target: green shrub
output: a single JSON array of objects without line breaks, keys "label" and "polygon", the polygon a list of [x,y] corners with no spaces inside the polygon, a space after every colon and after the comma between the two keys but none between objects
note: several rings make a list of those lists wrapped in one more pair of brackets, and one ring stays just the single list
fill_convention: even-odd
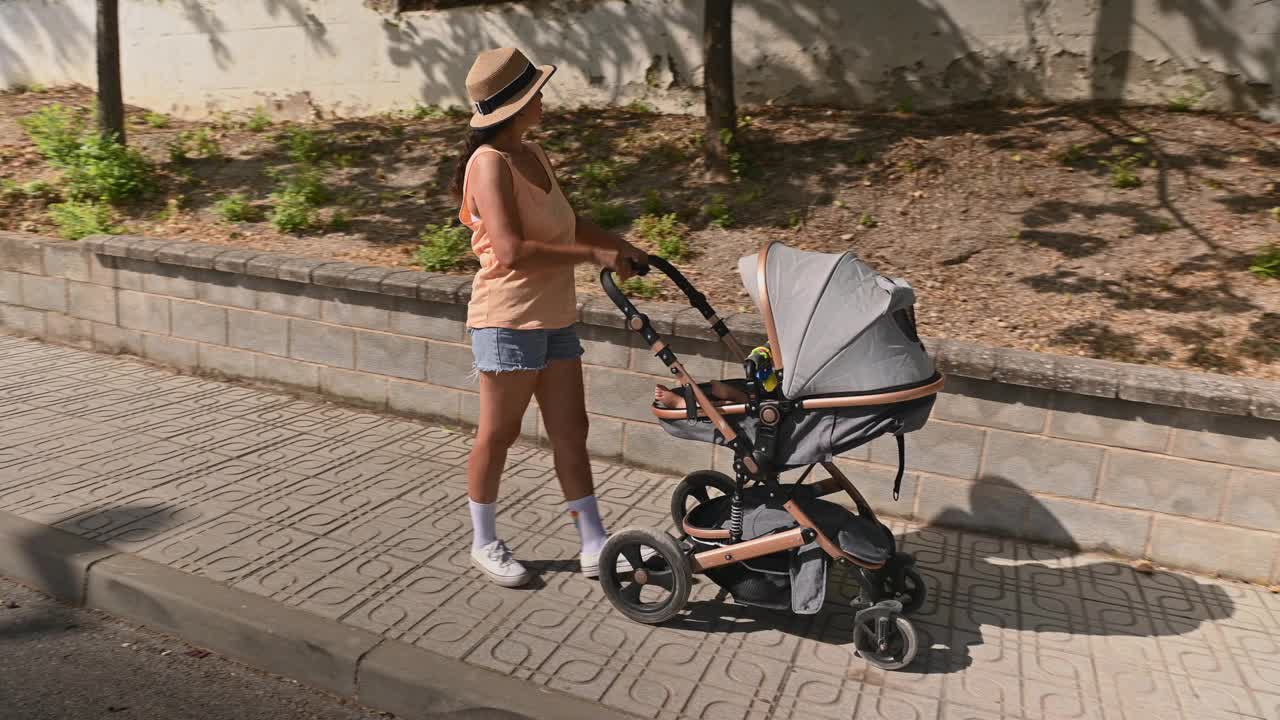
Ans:
[{"label": "green shrub", "polygon": [[277,230],[287,233],[297,233],[312,228],[315,222],[314,215],[314,206],[299,194],[283,191],[275,193],[271,196],[273,207],[270,217],[272,224]]},{"label": "green shrub", "polygon": [[709,224],[722,228],[727,228],[733,225],[733,219],[731,210],[726,203],[725,197],[720,194],[712,195],[711,201],[702,207],[702,214],[709,218]]},{"label": "green shrub", "polygon": [[439,272],[455,269],[463,263],[470,248],[470,232],[465,226],[427,225],[420,236],[421,242],[415,253],[415,262],[426,271]]},{"label": "green shrub", "polygon": [[585,187],[589,190],[600,192],[614,188],[619,180],[619,173],[616,163],[605,161],[593,161],[585,165],[578,175]]},{"label": "green shrub", "polygon": [[350,229],[351,223],[351,217],[349,213],[341,208],[333,211],[328,221],[327,225],[330,230],[343,231]]},{"label": "green shrub", "polygon": [[313,164],[322,159],[329,149],[329,141],[308,128],[291,128],[285,131],[285,142],[288,156],[296,163]]},{"label": "green shrub", "polygon": [[185,131],[180,133],[166,145],[171,161],[178,163],[183,162],[195,156],[206,158],[217,158],[222,156],[222,149],[219,141],[207,130],[203,128],[197,131]]},{"label": "green shrub", "polygon": [[677,262],[687,257],[688,249],[685,237],[685,229],[679,222],[675,213],[660,216],[649,214],[643,215],[635,221],[634,228],[639,235],[657,249],[656,254],[672,262]]},{"label": "green shrub", "polygon": [[[658,296],[659,292],[658,288],[653,282],[641,277],[631,277],[617,285],[628,296],[650,299]],[[615,273],[614,278],[616,284],[617,282],[617,276]]]},{"label": "green shrub", "polygon": [[1262,250],[1259,254],[1254,257],[1249,269],[1253,274],[1260,278],[1275,279],[1280,278],[1280,245],[1270,245]]},{"label": "green shrub", "polygon": [[637,99],[629,103],[626,107],[627,110],[634,113],[643,114],[652,114],[656,111],[651,105],[644,101]]},{"label": "green shrub", "polygon": [[[646,193],[643,208],[644,214],[655,215],[661,215],[665,213],[665,205],[660,195],[657,190],[650,189]],[[1279,215],[1280,213],[1280,208],[1276,208]]]},{"label": "green shrub", "polygon": [[416,104],[409,114],[413,119],[422,120],[437,120],[446,118],[448,115],[445,110],[434,104],[428,105]]},{"label": "green shrub", "polygon": [[259,208],[250,203],[246,196],[240,192],[222,199],[215,203],[215,210],[223,220],[230,222],[255,222],[261,219],[262,214]]},{"label": "green shrub", "polygon": [[592,220],[603,228],[610,229],[622,226],[627,223],[628,217],[626,211],[621,205],[599,200],[591,201],[589,214]]},{"label": "green shrub", "polygon": [[200,129],[191,136],[192,145],[196,153],[207,158],[212,158],[221,157],[223,153],[220,141],[215,137],[206,129]]},{"label": "green shrub", "polygon": [[60,194],[59,190],[53,185],[45,180],[37,179],[28,182],[20,186],[20,191],[28,197],[58,198]]},{"label": "green shrub", "polygon": [[114,224],[111,209],[104,204],[72,200],[50,206],[49,211],[50,217],[57,226],[62,237],[71,240],[78,240],[91,235],[100,234],[112,234],[120,231]]},{"label": "green shrub", "polygon": [[83,140],[69,164],[65,166],[65,187],[69,198],[80,200],[97,200],[114,203],[141,196],[153,187],[153,166],[139,151],[97,134],[90,134]]},{"label": "green shrub", "polygon": [[1109,168],[1112,186],[1119,189],[1129,189],[1141,186],[1141,180],[1138,176],[1135,169],[1142,159],[1140,155],[1132,155],[1115,161],[1101,161],[1103,165]]},{"label": "green shrub", "polygon": [[297,195],[313,206],[319,206],[332,201],[333,193],[325,184],[322,174],[314,168],[308,168],[294,173],[287,178],[283,186],[283,191],[288,193]]},{"label": "green shrub", "polygon": [[58,104],[54,104],[41,109],[19,120],[19,123],[27,133],[43,157],[52,164],[59,167],[64,167],[72,162],[80,147],[82,142],[89,133],[88,112],[82,108],[71,108]]},{"label": "green shrub", "polygon": [[1086,145],[1074,144],[1067,148],[1060,150],[1055,153],[1055,157],[1060,164],[1067,165],[1074,165],[1079,163],[1088,156]]},{"label": "green shrub", "polygon": [[1181,93],[1171,98],[1168,103],[1168,109],[1173,112],[1190,112],[1196,109],[1201,101],[1209,94],[1207,88],[1196,79],[1184,85]]},{"label": "green shrub", "polygon": [[260,133],[271,127],[272,121],[263,108],[257,108],[245,123],[245,128],[254,133]]},{"label": "green shrub", "polygon": [[90,130],[85,111],[53,104],[19,121],[42,154],[51,165],[64,171],[67,197],[76,200],[91,200],[115,203],[142,195],[152,186],[153,167],[140,152]]},{"label": "green shrub", "polygon": [[162,113],[148,112],[143,119],[146,124],[152,128],[161,129],[169,126],[170,122],[170,118]]},{"label": "green shrub", "polygon": [[332,193],[325,185],[321,173],[314,168],[306,168],[287,176],[270,198],[273,208],[270,218],[274,226],[282,232],[297,233],[317,226],[314,209],[332,200]]}]

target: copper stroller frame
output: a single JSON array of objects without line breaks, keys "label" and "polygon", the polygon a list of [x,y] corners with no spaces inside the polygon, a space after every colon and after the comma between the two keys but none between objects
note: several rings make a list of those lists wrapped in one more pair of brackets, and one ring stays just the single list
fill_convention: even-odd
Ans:
[{"label": "copper stroller frame", "polygon": [[[691,471],[672,494],[672,520],[685,538],[678,543],[668,534],[645,528],[626,528],[608,541],[601,554],[600,581],[613,606],[636,622],[659,623],[678,615],[687,600],[693,572],[708,575],[721,589],[720,600],[732,593],[736,601],[781,609],[776,599],[765,600],[742,584],[754,577],[764,578],[779,571],[752,566],[750,560],[803,552],[811,563],[814,543],[833,564],[851,568],[861,589],[855,601],[855,646],[867,662],[884,669],[900,669],[911,662],[919,645],[913,628],[905,616],[923,606],[927,586],[909,554],[898,552],[892,531],[880,521],[857,487],[831,460],[816,462],[781,453],[789,429],[782,424],[794,415],[802,419],[806,411],[835,411],[862,406],[897,407],[901,402],[914,404],[940,391],[946,379],[935,371],[928,379],[878,391],[787,399],[780,385],[775,392],[760,393],[755,377],[758,368],[705,298],[679,271],[660,257],[649,256],[649,265],[634,267],[641,276],[655,266],[676,284],[733,356],[743,362],[748,402],[716,406],[642,312],[619,290],[610,271],[601,271],[601,285],[625,318],[625,327],[637,333],[683,388],[686,408],[672,409],[653,404],[652,413],[660,421],[706,421],[721,436],[713,441],[734,451],[734,477],[713,471]],[[866,538],[874,547],[861,558],[841,546],[846,540],[847,524],[831,525],[829,507],[811,504],[809,509],[823,514],[829,530],[840,535],[838,542],[801,505],[844,491],[858,513],[849,520],[874,528],[880,539]],[[764,506],[785,511],[795,527],[783,526],[744,540],[744,497],[749,481],[757,485],[751,491],[768,493]],[[756,266],[757,296],[778,378],[784,377],[783,354],[765,280],[771,244],[761,249]],[[672,597],[665,603],[645,603],[640,595],[648,583],[669,591]],[[896,500],[905,467],[902,423],[893,431],[898,441],[899,464],[893,494]],[[714,527],[702,526],[692,520],[700,509],[720,511]],[[755,421],[754,438],[741,433],[728,418],[739,416]],[[795,484],[781,485],[778,479],[782,471],[808,466]],[[800,605],[792,594],[791,611],[817,612],[812,595],[804,595]],[[828,472],[829,478],[804,486],[805,480],[818,464]],[[667,562],[665,569],[640,552],[647,545]],[[709,501],[706,490],[713,487],[729,495]],[[716,576],[737,564],[744,574]],[[701,501],[691,510],[686,506],[690,496]],[[727,529],[722,504],[728,500]]]},{"label": "copper stroller frame", "polygon": [[[617,289],[609,270],[601,273],[602,286],[626,318],[626,326],[644,337],[654,354],[666,364],[670,372],[696,399],[696,417],[708,419],[723,435],[726,446],[735,451],[735,467],[740,480],[744,470],[755,478],[761,474],[761,463],[754,457],[740,452],[738,434],[725,418],[749,413],[748,404],[717,405],[709,399],[644,315]],[[822,532],[793,499],[783,505],[800,527],[760,539],[733,542],[730,550],[720,549],[701,552],[691,556],[691,568],[694,572],[748,560],[803,546],[815,540],[833,561],[870,570],[881,570],[885,563],[867,563],[844,551]],[[927,385],[893,392],[800,400],[794,404],[796,410],[825,409],[905,402],[940,392],[946,380],[940,375]],[[683,291],[693,308],[701,312],[711,328],[735,357],[745,363],[747,354],[703,295],[675,268],[660,257],[650,256],[649,263],[663,272]],[[822,497],[844,491],[861,514],[873,522],[880,522],[869,504],[855,486],[833,462],[821,463],[831,477],[814,484],[813,497]],[[773,349],[780,346],[764,278],[771,243],[760,249],[758,266],[762,313],[769,343]],[[680,529],[692,538],[714,542],[733,539],[729,530],[703,528],[690,524],[687,514]],[[657,419],[676,420],[690,418],[689,410],[661,408],[655,405],[651,411]],[[764,403],[758,412],[764,426],[776,426],[781,417],[771,403]],[[765,468],[764,481],[774,492],[779,492],[776,475]],[[784,372],[781,353],[777,353],[774,368]],[[812,469],[812,464],[796,484],[801,484]],[[640,274],[647,274],[647,268],[640,268]]]}]

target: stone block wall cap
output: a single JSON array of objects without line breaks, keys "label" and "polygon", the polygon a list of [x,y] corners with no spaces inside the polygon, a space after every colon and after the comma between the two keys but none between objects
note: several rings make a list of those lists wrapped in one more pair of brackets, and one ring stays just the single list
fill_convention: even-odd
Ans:
[{"label": "stone block wall cap", "polygon": [[211,245],[199,245],[188,248],[184,255],[182,264],[203,269],[213,269],[217,257],[231,249],[225,246]]},{"label": "stone block wall cap", "polygon": [[1000,348],[995,350],[995,364],[990,377],[994,380],[1005,383],[1053,390],[1057,386],[1055,371],[1056,360],[1055,356],[1035,352],[1005,348]]},{"label": "stone block wall cap", "polygon": [[580,321],[585,324],[614,329],[623,329],[625,324],[625,318],[613,303],[606,298],[588,298],[579,304],[578,317]]},{"label": "stone block wall cap", "polygon": [[1261,419],[1280,421],[1280,383],[1264,381],[1252,381],[1251,388],[1250,414]]},{"label": "stone block wall cap", "polygon": [[417,296],[420,300],[432,302],[453,303],[465,304],[466,300],[462,299],[462,293],[466,291],[466,299],[470,298],[471,281],[468,277],[433,273],[424,273],[417,273]]},{"label": "stone block wall cap", "polygon": [[1099,397],[1115,398],[1118,388],[1119,366],[1111,362],[1082,357],[1056,356],[1054,370],[1055,390]]},{"label": "stone block wall cap", "polygon": [[315,268],[311,271],[312,282],[317,285],[336,288],[345,288],[345,279],[351,273],[365,267],[343,262],[330,262]]},{"label": "stone block wall cap", "polygon": [[245,274],[245,267],[248,261],[263,253],[258,251],[235,249],[219,254],[214,261],[214,269],[220,271],[241,274]]},{"label": "stone block wall cap", "polygon": [[312,283],[312,271],[316,268],[330,263],[332,261],[297,257],[291,257],[285,262],[276,267],[277,279],[308,284]]},{"label": "stone block wall cap", "polygon": [[1133,365],[1125,365],[1123,370],[1119,373],[1117,396],[1122,399],[1150,404],[1186,407],[1183,386],[1183,372],[1163,368]]},{"label": "stone block wall cap", "polygon": [[991,379],[996,366],[996,355],[998,349],[964,340],[947,339],[943,346],[944,350],[940,358],[935,361],[942,372],[978,379]]},{"label": "stone block wall cap", "polygon": [[398,272],[397,268],[365,266],[352,271],[345,276],[343,280],[346,289],[369,293],[379,293],[382,280],[393,273]]},{"label": "stone block wall cap", "polygon": [[417,291],[420,280],[424,273],[411,270],[395,270],[382,278],[378,291],[383,294],[400,297],[417,298]]},{"label": "stone block wall cap", "polygon": [[160,251],[175,242],[145,237],[131,237],[125,251],[127,258],[146,261],[157,261],[157,256]]},{"label": "stone block wall cap", "polygon": [[[1235,415],[1248,415],[1267,420],[1280,420],[1280,383],[990,346],[966,340],[924,337],[923,341],[941,373],[1071,393]],[[81,248],[98,254],[258,276],[448,304],[467,304],[471,295],[472,277],[424,272],[404,268],[365,266],[325,259],[127,235],[93,235],[79,241]],[[668,338],[717,339],[700,313],[684,304],[636,302],[637,309],[648,316],[656,331]],[[582,296],[578,302],[578,318],[581,323],[622,330],[623,316],[609,299],[597,296]],[[726,324],[744,346],[765,341],[766,332],[760,316],[753,311],[723,315]],[[42,236],[0,230],[0,242],[29,248],[55,241]]]},{"label": "stone block wall cap", "polygon": [[1186,407],[1215,413],[1244,415],[1249,413],[1252,398],[1249,387],[1243,382],[1226,376],[1212,375],[1204,373],[1184,372],[1181,376]]},{"label": "stone block wall cap", "polygon": [[107,242],[114,236],[98,234],[100,235],[92,235],[84,237],[80,241],[81,246],[92,252],[100,254],[109,254],[104,251]]},{"label": "stone block wall cap", "polygon": [[[664,335],[676,335],[676,316],[684,310],[691,309],[688,305],[682,304],[642,301],[635,304],[638,310],[648,316],[652,325],[657,332]],[[622,313],[606,298],[618,323],[622,322]]]},{"label": "stone block wall cap", "polygon": [[279,275],[279,267],[292,260],[292,256],[272,253],[264,253],[254,256],[245,263],[244,274],[270,279],[277,279]]},{"label": "stone block wall cap", "polygon": [[127,250],[133,238],[125,236],[106,236],[100,244],[101,249],[98,251],[104,254],[116,257],[127,257]]},{"label": "stone block wall cap", "polygon": [[674,332],[677,336],[708,341],[719,341],[719,336],[712,330],[710,325],[699,310],[691,307],[687,307],[674,315],[675,326]]}]

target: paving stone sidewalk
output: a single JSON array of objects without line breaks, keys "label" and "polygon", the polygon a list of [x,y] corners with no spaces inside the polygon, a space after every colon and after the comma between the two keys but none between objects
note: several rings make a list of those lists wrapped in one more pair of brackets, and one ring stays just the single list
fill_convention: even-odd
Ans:
[{"label": "paving stone sidewalk", "polygon": [[[895,524],[906,549],[915,553],[930,583],[931,599],[915,620],[926,646],[912,668],[890,674],[869,668],[852,652],[851,615],[838,601],[850,591],[847,578],[835,577],[827,608],[816,616],[794,617],[715,602],[716,587],[700,581],[686,614],[662,628],[633,624],[614,612],[598,587],[576,573],[577,535],[566,515],[548,451],[522,446],[512,451],[501,496],[500,531],[539,577],[530,587],[511,590],[494,587],[469,566],[464,466],[471,439],[465,433],[161,370],[129,360],[0,335],[0,508],[162,563],[340,621],[635,714],[664,720],[867,718],[918,720],[1059,719],[1136,720],[1280,718],[1280,597],[1257,587],[1171,572],[1136,573],[1124,562],[978,535]],[[675,479],[598,463],[597,486],[608,527],[668,526],[667,509]]]}]

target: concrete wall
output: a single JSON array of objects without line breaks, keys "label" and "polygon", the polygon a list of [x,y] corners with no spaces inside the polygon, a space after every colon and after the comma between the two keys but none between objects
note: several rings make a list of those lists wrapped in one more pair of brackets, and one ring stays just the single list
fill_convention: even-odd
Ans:
[{"label": "concrete wall", "polygon": [[[1160,563],[1263,582],[1280,582],[1280,384],[930,340],[929,347],[950,379],[928,426],[908,437],[909,467],[899,502],[890,497],[896,454],[892,439],[879,439],[839,460],[878,510],[901,517],[1155,560]],[[0,329],[107,352],[132,354],[169,366],[321,394],[364,407],[461,424],[475,424],[479,411],[463,318],[470,287],[468,279],[183,243],[105,236],[74,243],[0,232]],[[653,421],[647,402],[655,382],[670,377],[654,357],[619,327],[621,317],[607,300],[591,300],[580,308],[580,329],[585,345],[591,455],[678,474],[704,468],[729,470],[731,456],[721,448],[670,439]],[[698,379],[730,376],[741,369],[711,340],[696,310],[650,303],[645,310]],[[757,316],[741,314],[727,320],[741,341],[755,343],[765,340]],[[532,441],[545,441],[536,406],[525,416],[524,435]]]},{"label": "concrete wall", "polygon": [[[476,52],[499,44],[521,46],[538,62],[556,63],[562,70],[546,92],[550,105],[625,103],[640,98],[668,112],[701,111],[701,0],[544,0],[385,16],[355,0],[272,0],[240,2],[205,0],[124,0],[121,11],[126,100],[186,117],[267,105],[293,116],[321,113],[351,116],[408,107],[416,103],[461,103],[465,73]],[[907,101],[921,108],[995,97],[1065,100],[1117,99],[1160,104],[1175,96],[1200,97],[1205,108],[1258,109],[1280,118],[1280,3],[1266,0],[855,0],[826,3],[790,3],[779,0],[740,0],[735,6],[736,79],[741,102],[818,103],[851,106],[888,106]],[[93,0],[0,0],[0,87],[34,83],[93,82]]]}]

